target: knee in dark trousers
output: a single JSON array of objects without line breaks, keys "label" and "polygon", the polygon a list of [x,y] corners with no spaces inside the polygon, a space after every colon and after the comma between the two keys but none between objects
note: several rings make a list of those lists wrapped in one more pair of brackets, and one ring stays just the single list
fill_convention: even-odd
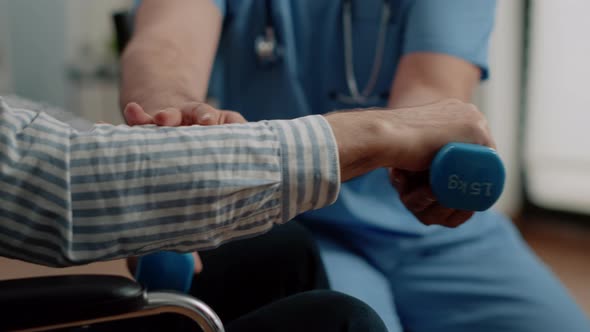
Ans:
[{"label": "knee in dark trousers", "polygon": [[191,294],[210,305],[225,323],[270,303],[295,294],[311,290],[328,288],[327,276],[318,249],[310,232],[302,226],[293,221],[283,225],[277,226],[267,233],[258,237],[231,242],[213,250],[200,252],[203,263],[203,271],[194,279]]},{"label": "knee in dark trousers", "polygon": [[297,294],[273,303],[241,317],[228,325],[227,332],[245,332],[249,331],[274,332],[306,331],[311,332],[387,332],[386,327],[375,311],[363,302],[350,296],[333,291],[325,290],[318,290]]}]

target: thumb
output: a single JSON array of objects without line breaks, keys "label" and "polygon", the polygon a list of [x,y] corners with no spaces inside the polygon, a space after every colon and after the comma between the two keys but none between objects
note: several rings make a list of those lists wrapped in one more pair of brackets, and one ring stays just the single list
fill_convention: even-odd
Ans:
[{"label": "thumb", "polygon": [[153,118],[148,114],[144,110],[140,105],[134,102],[132,102],[127,104],[123,112],[124,118],[128,125],[132,126],[136,125],[140,125],[153,124]]}]

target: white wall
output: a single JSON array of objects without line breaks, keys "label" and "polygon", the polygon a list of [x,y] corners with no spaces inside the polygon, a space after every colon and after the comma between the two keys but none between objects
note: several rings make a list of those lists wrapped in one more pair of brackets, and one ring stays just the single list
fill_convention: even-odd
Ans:
[{"label": "white wall", "polygon": [[[103,0],[99,1],[77,0],[53,0],[49,1],[27,0],[0,0],[0,91],[7,90],[8,78],[11,77],[11,91],[25,97],[66,108],[94,121],[122,122],[118,106],[117,77],[107,79],[96,77],[97,68],[106,68],[110,66],[112,71],[116,73],[116,59],[113,51],[114,37],[111,14],[116,10],[127,8],[132,4],[132,0]],[[85,76],[83,80],[73,81],[67,74],[74,71]],[[3,68],[8,68],[8,75],[3,75]],[[9,66],[6,59],[11,59]],[[2,51],[8,53],[4,57]]]},{"label": "white wall", "polygon": [[68,42],[66,46],[66,56],[68,60],[73,60],[80,56],[82,52],[87,52],[92,56],[103,60],[112,56],[109,52],[109,48],[112,44],[113,40],[113,27],[111,18],[111,14],[115,11],[130,7],[133,0],[105,0],[95,1],[73,0],[66,0],[67,21],[68,29],[65,31]]},{"label": "white wall", "polygon": [[66,92],[64,70],[65,62],[64,51],[66,43],[64,35],[66,18],[65,13],[65,0],[40,1],[34,0],[0,0],[2,4],[4,26],[9,33],[8,42],[8,48],[11,68],[12,86],[14,92],[34,99],[49,102],[58,106],[64,106]]},{"label": "white wall", "polygon": [[[69,98],[67,104],[67,108],[76,112],[80,115],[93,121],[101,121],[118,124],[123,122],[118,103],[118,80],[116,76],[117,62],[114,46],[114,30],[111,13],[131,6],[133,0],[106,0],[96,1],[66,0],[67,6],[68,28],[65,33],[67,41],[66,57],[69,68],[84,76],[80,81],[69,82]],[[98,77],[94,74],[98,68],[106,69],[114,74],[109,77]]]},{"label": "white wall", "polygon": [[531,43],[529,55],[530,67],[528,77],[525,159],[528,191],[533,202],[544,207],[575,212],[590,213],[590,89],[588,82],[590,77],[590,21],[587,16],[590,11],[590,2],[577,0],[562,0],[558,1],[532,1],[532,20]]},{"label": "white wall", "polygon": [[522,38],[524,22],[523,18],[524,0],[498,0],[495,28],[492,37],[490,53],[490,79],[483,84],[478,94],[476,103],[486,115],[498,147],[498,151],[503,160],[506,169],[507,177],[504,191],[495,208],[509,215],[515,215],[519,212],[522,203],[520,170],[521,162],[518,149],[519,143],[519,119],[521,112],[521,61],[523,49],[523,42]]},{"label": "white wall", "polygon": [[0,95],[8,93],[12,90],[11,84],[11,80],[10,61],[8,49],[9,41],[6,1],[0,1]]}]

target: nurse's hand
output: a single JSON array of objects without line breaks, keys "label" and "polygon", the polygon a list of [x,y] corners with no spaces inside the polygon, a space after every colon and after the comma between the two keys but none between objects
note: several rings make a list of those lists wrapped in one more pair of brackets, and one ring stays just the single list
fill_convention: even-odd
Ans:
[{"label": "nurse's hand", "polygon": [[475,106],[456,100],[447,100],[433,104],[415,107],[389,110],[383,109],[357,110],[331,113],[325,116],[332,127],[338,145],[342,182],[377,168],[384,167],[392,169],[392,184],[398,189],[402,202],[422,223],[429,225],[436,224],[452,227],[458,226],[470,218],[474,212],[445,208],[436,201],[429,184],[428,173],[431,162],[440,148],[451,142],[473,143],[496,148],[485,118]]},{"label": "nurse's hand", "polygon": [[406,171],[398,169],[390,169],[390,177],[392,185],[397,189],[401,200],[408,210],[412,212],[416,218],[426,225],[434,225],[436,224],[448,227],[455,227],[459,226],[468,220],[475,213],[472,211],[467,211],[447,208],[443,206],[438,202],[433,193],[429,184],[429,171],[418,172]]},{"label": "nurse's hand", "polygon": [[126,121],[129,125],[138,125],[155,124],[161,126],[177,126],[200,125],[215,125],[235,123],[243,123],[248,122],[239,113],[225,110],[219,110],[207,104],[198,102],[187,102],[175,107],[171,107],[157,111],[147,112],[140,104],[132,102],[126,105],[123,113]]}]

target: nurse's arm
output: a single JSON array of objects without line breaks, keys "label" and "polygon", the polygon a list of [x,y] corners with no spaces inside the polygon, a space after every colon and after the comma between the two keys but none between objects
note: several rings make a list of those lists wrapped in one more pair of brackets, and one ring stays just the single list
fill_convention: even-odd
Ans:
[{"label": "nurse's arm", "polygon": [[[130,102],[135,102],[142,106],[148,115],[154,115],[157,111],[191,101],[203,101],[206,94],[210,73],[220,34],[222,19],[220,11],[211,0],[176,0],[172,1],[150,0],[143,0],[136,14],[133,36],[121,57],[122,71],[120,102],[122,109]],[[149,117],[142,117],[129,124],[142,124],[151,122]]]},{"label": "nurse's arm", "polygon": [[471,100],[473,92],[480,80],[481,73],[478,67],[462,59],[444,54],[423,52],[421,53],[411,53],[401,58],[391,90],[389,104],[390,108],[395,108],[419,105],[435,102],[447,98],[455,98],[467,102]]}]

